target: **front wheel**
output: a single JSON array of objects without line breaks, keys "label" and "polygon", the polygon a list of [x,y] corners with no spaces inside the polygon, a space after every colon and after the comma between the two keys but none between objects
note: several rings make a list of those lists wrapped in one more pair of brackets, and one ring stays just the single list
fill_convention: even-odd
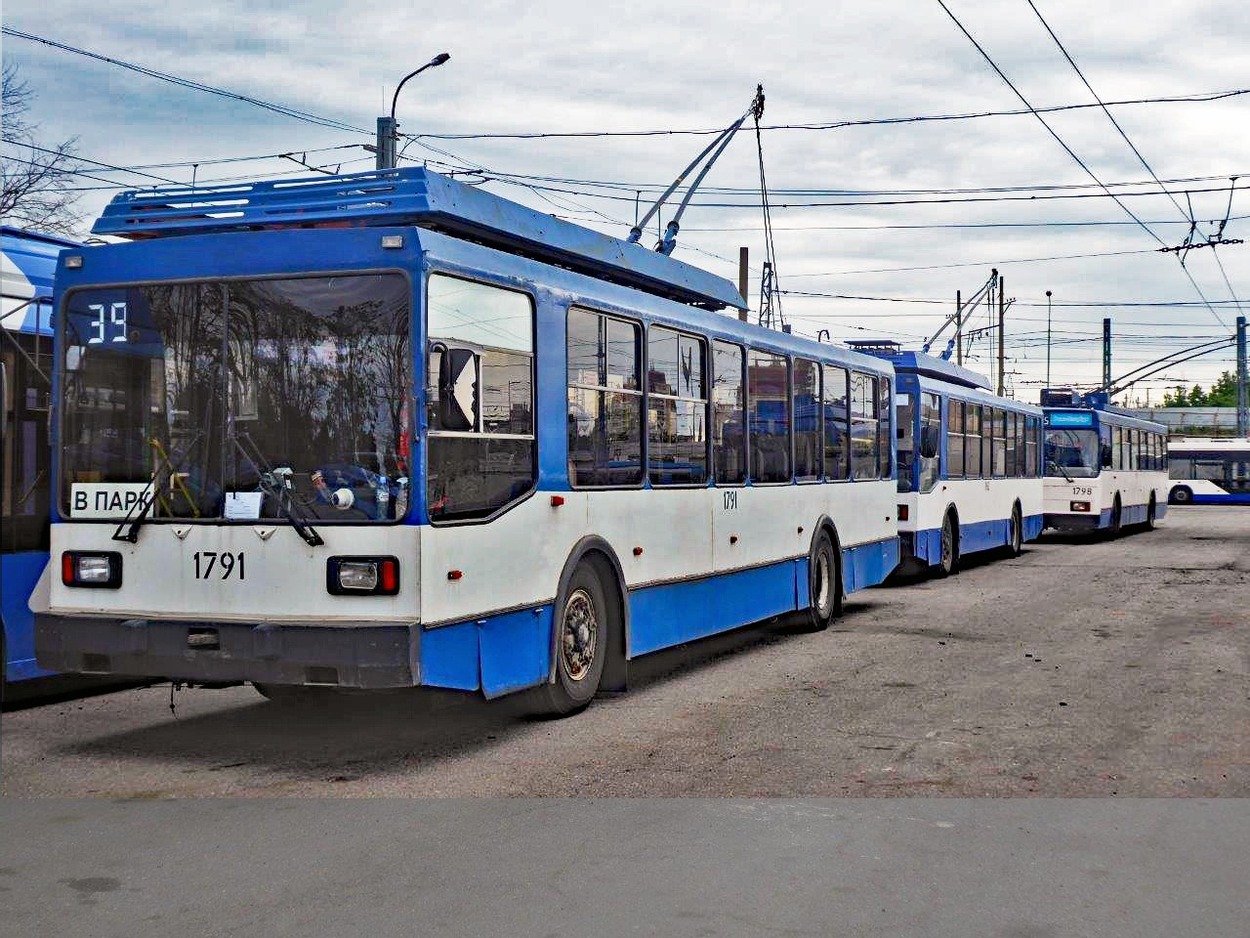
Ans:
[{"label": "front wheel", "polygon": [[1146,530],[1154,530],[1156,526],[1157,514],[1155,493],[1152,493],[1149,502],[1145,526]]},{"label": "front wheel", "polygon": [[1023,540],[1022,519],[1020,507],[1017,505],[1013,507],[1010,523],[1009,540],[1009,549],[1011,556],[1015,557],[1021,555],[1023,548]]},{"label": "front wheel", "polygon": [[583,563],[575,571],[557,608],[554,680],[534,690],[531,699],[534,711],[542,715],[561,716],[579,712],[589,704],[598,689],[608,650],[610,628],[615,612],[609,601],[599,576],[589,564]]},{"label": "front wheel", "polygon": [[1122,527],[1122,506],[1118,492],[1114,500],[1109,528],[1108,532],[1111,537],[1116,537],[1121,533]]},{"label": "front wheel", "polygon": [[1178,486],[1171,491],[1171,500],[1177,504],[1189,504],[1192,500],[1192,492],[1187,486]]},{"label": "front wheel", "polygon": [[824,631],[841,611],[842,590],[840,566],[832,540],[828,532],[823,529],[816,539],[810,560],[809,590],[810,596],[807,624],[810,631]]}]

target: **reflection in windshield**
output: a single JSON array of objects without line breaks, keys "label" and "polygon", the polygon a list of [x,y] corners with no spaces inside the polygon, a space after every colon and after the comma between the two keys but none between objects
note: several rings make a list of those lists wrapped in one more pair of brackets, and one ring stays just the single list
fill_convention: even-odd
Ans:
[{"label": "reflection in windshield", "polygon": [[267,519],[388,520],[406,511],[408,474],[407,390],[410,386],[409,287],[399,275],[360,275],[134,287],[73,292],[67,303],[63,366],[65,399],[62,506],[71,517],[112,517],[109,504],[157,479],[150,517]]},{"label": "reflection in windshield", "polygon": [[1045,475],[1050,476],[1082,477],[1088,478],[1098,476],[1100,464],[1099,456],[1100,450],[1098,432],[1092,429],[1048,429],[1045,438]]}]

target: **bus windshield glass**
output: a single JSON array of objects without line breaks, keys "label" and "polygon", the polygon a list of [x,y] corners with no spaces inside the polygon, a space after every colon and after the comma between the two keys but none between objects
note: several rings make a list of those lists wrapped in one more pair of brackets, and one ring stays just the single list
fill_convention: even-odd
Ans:
[{"label": "bus windshield glass", "polygon": [[154,518],[259,520],[384,521],[402,517],[407,505],[409,435],[407,397],[412,386],[410,340],[410,286],[398,273],[130,286],[73,291],[66,302],[61,378],[64,397],[60,505],[70,519],[121,519],[138,507]]},{"label": "bus windshield glass", "polygon": [[1075,478],[1091,478],[1097,476],[1100,470],[1100,449],[1098,432],[1093,429],[1052,429],[1047,430],[1045,440],[1045,475]]}]

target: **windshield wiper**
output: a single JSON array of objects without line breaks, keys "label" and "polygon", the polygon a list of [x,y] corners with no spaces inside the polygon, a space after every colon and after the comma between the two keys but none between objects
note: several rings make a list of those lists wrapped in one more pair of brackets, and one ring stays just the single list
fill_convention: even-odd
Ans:
[{"label": "windshield wiper", "polygon": [[[323,545],[324,541],[307,519],[297,512],[291,494],[292,487],[291,478],[292,470],[287,467],[269,468],[266,460],[248,433],[244,431],[231,433],[230,440],[259,476],[259,485],[262,491],[274,501],[279,512],[307,544],[314,547]],[[244,444],[244,440],[252,448],[252,453]]]},{"label": "windshield wiper", "polygon": [[1074,479],[1068,475],[1064,468],[1052,459],[1047,465],[1055,469],[1070,483],[1074,483]]},{"label": "windshield wiper", "polygon": [[[126,541],[133,544],[137,542],[139,530],[156,500],[162,472],[172,481],[178,477],[174,465],[159,440],[154,438],[148,441],[157,456],[156,466],[146,493],[146,499],[141,497],[129,510],[112,536],[112,540]],[[196,434],[187,445],[187,449],[194,446],[202,435],[202,431]],[[184,495],[190,505],[192,501],[184,483],[178,480]],[[199,511],[192,505],[194,512],[198,517]],[[138,515],[132,518],[136,509],[140,509]]]}]

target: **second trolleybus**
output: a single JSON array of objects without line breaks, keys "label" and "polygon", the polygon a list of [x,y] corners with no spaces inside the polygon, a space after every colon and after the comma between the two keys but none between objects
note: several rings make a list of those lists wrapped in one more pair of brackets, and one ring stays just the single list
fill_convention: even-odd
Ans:
[{"label": "second trolleybus", "polygon": [[1045,418],[1044,462],[1045,478],[1045,523],[1048,528],[1077,533],[1099,531],[1117,534],[1127,525],[1140,525],[1150,529],[1167,511],[1166,425],[1139,418],[1110,405],[1106,394],[1095,392],[1084,394],[1065,389],[1047,389],[1041,394]]},{"label": "second trolleybus", "polygon": [[943,575],[954,572],[961,556],[1000,548],[1018,556],[1025,542],[1038,538],[1043,526],[1042,485],[1039,456],[1042,409],[991,393],[987,379],[949,361],[918,352],[903,351],[894,343],[850,343],[888,358],[895,365],[898,451],[898,520],[902,571],[933,570]]},{"label": "second trolleybus", "polygon": [[252,681],[269,697],[290,697],[315,688],[445,687],[497,696],[528,689],[538,708],[559,713],[582,708],[599,687],[622,687],[629,658],[798,609],[819,629],[837,615],[844,594],[881,582],[897,565],[891,365],[884,360],[739,322],[742,299],[733,284],[656,252],[572,225],[418,168],[333,178],[118,196],[94,228],[132,241],[83,249],[62,259],[59,277],[54,558],[47,607],[38,618],[38,654],[45,667],[209,682]]}]

